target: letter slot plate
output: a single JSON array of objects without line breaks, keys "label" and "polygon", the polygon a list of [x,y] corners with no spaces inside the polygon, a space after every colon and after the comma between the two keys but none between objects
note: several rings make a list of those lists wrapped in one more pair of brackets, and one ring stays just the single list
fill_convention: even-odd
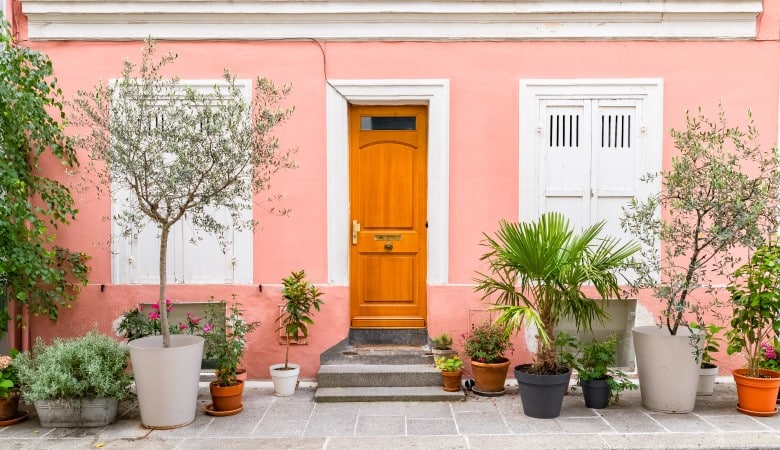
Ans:
[{"label": "letter slot plate", "polygon": [[403,236],[399,234],[378,234],[374,235],[374,240],[377,241],[398,241],[403,240]]}]

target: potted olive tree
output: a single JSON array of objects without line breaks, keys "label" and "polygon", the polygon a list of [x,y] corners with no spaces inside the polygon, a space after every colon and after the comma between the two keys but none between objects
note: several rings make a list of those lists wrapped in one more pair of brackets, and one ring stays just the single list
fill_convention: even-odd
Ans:
[{"label": "potted olive tree", "polygon": [[775,208],[778,183],[778,162],[775,149],[763,149],[758,142],[758,135],[751,118],[746,131],[728,126],[722,108],[717,119],[712,120],[699,111],[697,115],[686,114],[686,128],[670,131],[677,153],[673,156],[670,168],[659,174],[647,174],[646,180],[660,179],[663,185],[656,196],[634,200],[625,210],[621,225],[642,243],[641,264],[635,265],[636,276],[631,282],[634,291],[649,290],[661,303],[659,319],[660,326],[635,326],[633,333],[642,404],[651,410],[682,413],[692,411],[695,405],[700,366],[699,356],[704,343],[701,335],[687,326],[695,318],[697,310],[717,310],[717,299],[710,287],[718,283],[736,267],[740,248],[754,248],[762,243],[767,231],[776,229]]},{"label": "potted olive tree", "polygon": [[760,416],[769,416],[777,413],[776,402],[780,385],[780,372],[761,368],[761,363],[764,358],[762,345],[773,340],[780,332],[780,247],[774,242],[757,249],[748,263],[740,267],[734,274],[735,281],[728,286],[733,305],[733,314],[730,322],[731,328],[726,334],[728,341],[727,353],[731,354],[742,352],[747,362],[746,368],[737,369],[732,372],[737,388],[738,402],[737,409],[746,414]]},{"label": "potted olive tree", "polygon": [[489,248],[481,259],[488,263],[489,274],[479,274],[475,289],[483,294],[484,299],[490,298],[500,315],[496,320],[505,326],[508,332],[519,331],[523,326],[534,325],[537,332],[537,348],[534,363],[515,366],[515,375],[518,381],[525,414],[536,418],[553,418],[559,415],[571,368],[562,366],[556,352],[554,328],[562,317],[571,317],[579,329],[590,329],[593,320],[604,320],[607,315],[599,303],[587,297],[581,287],[591,283],[601,298],[621,298],[621,290],[616,271],[638,250],[638,245],[633,243],[622,244],[614,238],[598,236],[604,226],[604,222],[588,227],[577,235],[569,221],[560,212],[545,213],[536,221],[519,223],[502,221],[494,238],[486,235],[485,245]]},{"label": "potted olive tree", "polygon": [[290,344],[300,337],[307,338],[309,331],[308,326],[314,323],[311,317],[313,310],[319,311],[323,302],[321,298],[322,292],[306,279],[306,274],[304,270],[299,270],[282,279],[282,296],[283,300],[282,313],[278,319],[280,325],[276,331],[283,330],[285,338],[285,363],[270,365],[270,372],[274,388],[274,394],[278,396],[290,396],[294,394],[297,385],[300,368],[299,364],[289,364],[289,354]]},{"label": "potted olive tree", "polygon": [[195,415],[203,337],[170,334],[165,300],[166,296],[168,240],[172,227],[185,217],[201,230],[221,238],[232,229],[252,228],[256,223],[251,217],[254,195],[269,189],[272,176],[282,169],[294,167],[290,151],[282,150],[271,132],[288,118],[293,110],[278,107],[289,91],[287,87],[280,89],[264,77],[256,80],[252,102],[246,100],[234,76],[225,70],[223,81],[206,92],[182,85],[177,77],[167,79],[162,75],[176,56],[169,54],[156,58],[154,41],[146,40],[140,65],[125,61],[121,77],[109,86],[101,82],[90,91],[80,91],[75,99],[75,123],[90,131],[79,139],[80,145],[88,151],[98,186],[108,187],[113,200],[125,207],[112,215],[113,226],[124,235],[136,235],[147,223],[156,226],[159,232],[159,306],[162,334],[130,341],[132,363],[138,392],[142,424],[150,428],[169,428],[186,425],[194,420]]}]

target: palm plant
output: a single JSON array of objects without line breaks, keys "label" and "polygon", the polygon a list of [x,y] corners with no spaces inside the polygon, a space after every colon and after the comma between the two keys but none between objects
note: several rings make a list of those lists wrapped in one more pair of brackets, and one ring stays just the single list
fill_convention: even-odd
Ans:
[{"label": "palm plant", "polygon": [[494,238],[487,235],[484,244],[490,249],[480,260],[487,261],[490,274],[478,273],[475,289],[483,294],[483,300],[494,296],[492,309],[499,311],[500,315],[496,320],[510,333],[528,324],[536,325],[538,333],[536,359],[532,367],[534,373],[560,373],[561,369],[555,346],[554,329],[562,317],[571,317],[579,329],[590,329],[594,320],[602,321],[608,316],[599,303],[587,297],[581,288],[586,284],[591,284],[602,298],[620,298],[621,291],[617,276],[618,270],[640,247],[632,242],[622,244],[613,237],[601,238],[597,237],[605,225],[603,221],[591,226],[576,235],[569,221],[562,214],[553,212],[542,215],[537,221],[521,223],[502,221]]}]

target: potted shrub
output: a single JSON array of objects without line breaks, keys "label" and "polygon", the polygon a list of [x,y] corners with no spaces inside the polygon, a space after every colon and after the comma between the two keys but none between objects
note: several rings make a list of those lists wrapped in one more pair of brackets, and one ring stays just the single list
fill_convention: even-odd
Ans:
[{"label": "potted shrub", "polygon": [[556,353],[554,328],[562,317],[571,317],[579,329],[590,329],[593,320],[603,320],[607,315],[598,302],[587,297],[580,288],[591,283],[601,298],[621,298],[621,293],[616,272],[639,247],[634,243],[621,244],[613,238],[598,238],[605,222],[590,226],[577,235],[569,222],[561,213],[545,213],[537,221],[520,223],[502,221],[494,238],[486,235],[485,245],[490,249],[481,259],[488,262],[489,274],[479,274],[475,288],[483,294],[483,299],[492,298],[493,309],[500,312],[497,322],[503,325],[508,332],[519,331],[523,326],[534,325],[537,332],[537,346],[534,363],[515,366],[515,375],[518,381],[525,414],[536,418],[551,418],[559,415],[571,368],[562,365]]},{"label": "potted shrub", "polygon": [[718,367],[715,363],[716,361],[713,355],[719,352],[721,339],[718,335],[725,327],[712,323],[708,325],[700,325],[693,321],[690,325],[691,329],[699,331],[703,344],[700,359],[701,359],[698,385],[697,390],[697,395],[708,396],[713,394],[715,381],[718,373]]},{"label": "potted shrub", "polygon": [[497,396],[504,395],[507,372],[510,362],[504,355],[506,351],[512,349],[509,333],[501,325],[488,322],[483,322],[473,327],[469,334],[465,338],[464,351],[469,358],[475,385],[470,389],[476,394],[486,396]]},{"label": "potted shrub", "polygon": [[321,300],[322,292],[306,279],[306,275],[304,270],[293,272],[282,280],[282,295],[283,301],[282,314],[278,317],[279,325],[276,331],[283,330],[285,337],[285,360],[283,364],[270,365],[270,372],[273,382],[275,396],[288,396],[293,395],[297,386],[297,382],[300,369],[299,365],[289,363],[289,351],[291,342],[299,337],[307,338],[309,331],[308,326],[314,323],[311,317],[313,310],[319,311],[323,301]]},{"label": "potted shrub", "polygon": [[776,230],[775,204],[779,173],[775,149],[763,149],[758,143],[758,136],[751,117],[747,131],[728,126],[721,107],[717,120],[711,120],[699,111],[697,115],[686,114],[686,129],[670,131],[677,152],[673,157],[670,168],[658,174],[647,174],[645,181],[661,182],[656,194],[646,199],[634,199],[625,210],[621,225],[642,243],[641,262],[635,266],[636,276],[630,281],[634,291],[649,290],[660,302],[660,326],[642,326],[634,328],[633,334],[642,403],[646,408],[657,411],[682,413],[694,410],[699,376],[702,338],[688,328],[689,317],[699,309],[714,310],[718,300],[708,286],[717,285],[739,262],[739,248],[754,248],[762,243],[767,230]]},{"label": "potted shrub", "polygon": [[777,336],[780,331],[780,254],[780,246],[770,243],[757,249],[748,263],[740,267],[734,274],[734,281],[728,286],[733,306],[732,318],[730,322],[731,328],[726,334],[728,345],[727,350],[728,354],[742,352],[747,362],[746,368],[737,369],[732,372],[737,388],[738,402],[737,409],[746,414],[760,416],[774,415],[777,411],[775,405],[780,387],[780,372],[760,368],[765,354],[764,344]]},{"label": "potted shrub", "polygon": [[637,389],[637,385],[630,381],[625,373],[615,368],[615,352],[617,340],[614,334],[609,339],[600,342],[595,340],[589,343],[581,343],[575,340],[575,345],[577,353],[574,364],[578,374],[579,383],[582,389],[586,407],[600,409],[607,407],[611,400],[618,401],[620,393],[625,390]]},{"label": "potted shrub", "polygon": [[447,357],[441,357],[436,360],[436,368],[441,371],[443,383],[443,391],[456,392],[461,390],[461,382],[463,362],[457,354]]},{"label": "potted shrub", "polygon": [[18,350],[12,349],[9,355],[4,355],[0,356],[0,426],[8,425],[22,421],[28,416],[25,411],[20,412],[18,408],[21,393],[19,389],[19,381],[17,375],[17,369],[14,363],[14,359],[18,354]]},{"label": "potted shrub", "polygon": [[32,354],[26,352],[19,354],[15,361],[23,397],[30,404],[35,405],[42,427],[93,427],[106,425],[116,421],[118,402],[133,398],[131,387],[132,376],[127,372],[129,351],[107,336],[93,331],[82,337],[71,339],[56,339],[48,346],[40,338],[35,342]]},{"label": "potted shrub", "polygon": [[221,241],[231,230],[254,227],[252,196],[269,189],[272,176],[282,169],[295,167],[290,151],[281,150],[271,132],[291,115],[292,110],[277,107],[289,91],[287,87],[280,89],[264,77],[256,80],[252,102],[246,100],[234,76],[225,70],[222,84],[206,92],[182,85],[178,77],[163,78],[176,55],[155,56],[155,42],[147,38],[139,65],[126,60],[120,79],[110,85],[99,83],[91,92],[79,91],[74,101],[74,123],[89,131],[88,135],[78,138],[79,146],[85,149],[93,162],[89,167],[95,175],[97,183],[107,189],[115,203],[124,206],[110,218],[117,235],[138,235],[147,223],[156,226],[159,232],[159,307],[162,334],[129,342],[143,425],[149,428],[170,428],[187,425],[195,419],[203,344],[203,337],[191,335],[171,335],[165,306],[168,241],[172,228],[186,216],[199,232],[214,234]]},{"label": "potted shrub", "polygon": [[430,339],[431,341],[431,347],[434,358],[441,357],[446,357],[456,353],[452,348],[453,341],[451,335],[445,332],[443,332],[438,335]]},{"label": "potted shrub", "polygon": [[247,342],[245,337],[259,326],[260,322],[247,322],[244,318],[245,314],[239,303],[232,303],[229,308],[229,312],[223,320],[212,321],[204,326],[204,334],[206,341],[206,357],[215,359],[216,367],[215,373],[216,379],[209,384],[213,404],[206,406],[206,413],[213,415],[231,415],[239,412],[243,409],[242,396],[245,383],[237,378],[238,368],[244,354]]}]

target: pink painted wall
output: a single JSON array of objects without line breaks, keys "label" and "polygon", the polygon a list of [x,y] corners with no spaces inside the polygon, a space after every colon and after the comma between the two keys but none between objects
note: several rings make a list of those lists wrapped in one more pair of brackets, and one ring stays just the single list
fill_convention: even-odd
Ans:
[{"label": "pink painted wall", "polygon": [[[230,68],[240,79],[262,75],[281,83],[291,82],[295,88],[288,102],[297,109],[291,121],[279,131],[282,145],[299,147],[299,169],[276,177],[273,191],[284,193],[283,206],[293,208],[289,218],[257,214],[262,224],[254,236],[254,284],[249,286],[169,286],[169,297],[179,300],[207,300],[209,296],[228,299],[233,292],[248,310],[250,319],[264,322],[250,340],[246,361],[251,378],[268,378],[267,366],[284,358],[274,330],[281,278],[294,269],[305,268],[326,293],[324,310],[316,316],[309,345],[293,349],[292,359],[303,364],[302,379],[315,379],[320,353],[344,338],[348,330],[348,287],[327,285],[325,139],[325,79],[437,78],[450,80],[450,104],[449,285],[429,287],[429,334],[448,331],[458,336],[468,329],[470,312],[484,307],[470,287],[482,250],[479,245],[483,231],[492,232],[499,219],[518,218],[518,81],[525,78],[662,78],[664,82],[664,129],[684,126],[684,111],[699,106],[712,113],[721,99],[733,124],[744,121],[746,109],[751,108],[766,146],[774,143],[778,135],[778,92],[780,60],[778,37],[780,6],[766,3],[757,41],[695,42],[575,42],[325,43],[323,52],[315,42],[161,42],[159,50],[176,52],[181,56],[173,68],[183,78],[219,78],[223,68]],[[30,329],[34,336],[80,335],[95,326],[109,334],[112,320],[136,303],[156,298],[156,286],[111,285],[109,251],[103,243],[108,239],[109,225],[98,218],[109,213],[108,201],[87,192],[76,197],[81,211],[76,223],[59,231],[59,242],[92,255],[90,283],[78,300],[55,325],[44,319],[33,319]],[[128,57],[138,60],[142,42],[26,42],[50,55],[65,97],[120,74],[122,60]],[[512,363],[528,362],[532,356],[518,337]],[[667,166],[674,151],[668,135],[664,139],[664,162]],[[658,301],[643,297],[640,303],[652,313],[658,310]],[[723,359],[723,372],[741,363],[740,359]]]}]

